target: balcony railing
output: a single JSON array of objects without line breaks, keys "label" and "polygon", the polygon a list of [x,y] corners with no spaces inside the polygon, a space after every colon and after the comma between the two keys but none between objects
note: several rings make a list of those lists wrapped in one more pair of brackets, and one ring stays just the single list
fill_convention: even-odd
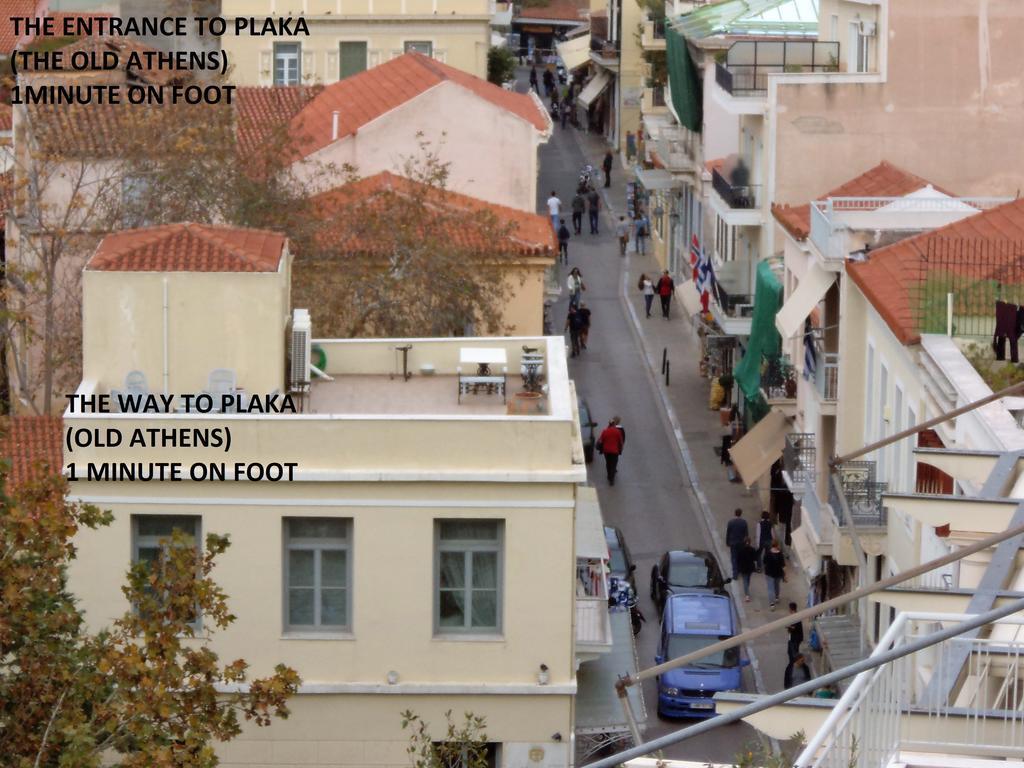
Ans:
[{"label": "balcony railing", "polygon": [[795,399],[797,390],[797,376],[795,367],[787,355],[770,355],[762,354],[762,365],[760,381],[762,390],[768,400]]},{"label": "balcony railing", "polygon": [[887,489],[887,483],[876,481],[876,463],[872,461],[850,461],[836,469],[843,498],[839,498],[836,483],[829,483],[830,503],[840,526],[844,527],[852,524],[858,526],[882,527],[886,525],[887,517],[887,510],[884,506],[882,497]]},{"label": "balcony railing", "polygon": [[712,175],[713,188],[730,209],[755,209],[759,206],[760,186],[747,184],[739,185],[734,185],[715,169]]},{"label": "balcony railing", "polygon": [[716,83],[732,96],[754,96],[767,92],[768,75],[774,73],[823,72],[838,71],[839,42],[794,41],[736,41],[726,54],[726,61],[716,63]]},{"label": "balcony railing", "polygon": [[801,488],[809,481],[813,483],[815,479],[816,449],[814,433],[791,433],[786,436],[783,448],[783,469],[789,477],[791,487],[795,489]]},{"label": "balcony railing", "polygon": [[666,106],[665,97],[665,87],[662,85],[656,85],[651,87],[651,100],[654,107],[662,107]]},{"label": "balcony railing", "polygon": [[839,353],[826,352],[819,353],[815,373],[815,380],[818,393],[822,400],[829,402],[837,401],[839,374]]},{"label": "balcony railing", "polygon": [[[693,168],[696,149],[696,134],[681,126],[661,126],[653,138],[653,148],[662,164],[670,171],[685,171]],[[664,86],[657,86],[661,91],[661,103],[665,104]]]},{"label": "balcony railing", "polygon": [[718,284],[716,292],[719,306],[725,316],[735,318],[745,318],[752,317],[753,313],[754,296],[751,294],[729,293],[722,284]]}]

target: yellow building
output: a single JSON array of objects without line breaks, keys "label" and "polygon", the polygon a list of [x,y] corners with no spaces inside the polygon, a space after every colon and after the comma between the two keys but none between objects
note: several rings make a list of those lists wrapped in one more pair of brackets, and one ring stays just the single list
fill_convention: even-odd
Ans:
[{"label": "yellow building", "polygon": [[285,18],[303,16],[309,29],[309,35],[225,35],[220,41],[232,67],[231,80],[240,85],[296,85],[329,84],[378,65],[410,51],[418,52],[482,78],[486,78],[487,52],[490,44],[492,3],[484,0],[223,0],[222,13],[231,26],[236,18],[257,17]]},{"label": "yellow building", "polygon": [[[136,391],[175,395],[172,413],[64,413],[65,429],[231,430],[231,448],[77,448],[64,459],[76,464],[75,496],[113,510],[113,525],[77,535],[78,556],[68,577],[94,631],[129,609],[119,588],[127,568],[173,528],[230,534],[232,543],[215,572],[239,620],[210,643],[223,658],[245,657],[259,675],[281,662],[296,668],[304,681],[289,718],[263,730],[252,728],[220,750],[222,765],[408,765],[400,712],[411,708],[437,727],[448,709],[485,716],[494,766],[569,766],[577,661],[574,533],[577,486],[586,476],[574,394],[562,338],[313,340],[307,312],[290,308],[288,242],[274,233],[181,225],[170,239],[146,229],[110,236],[99,247],[84,271],[83,395]],[[299,413],[197,412],[182,395],[207,391],[251,398],[290,394]],[[224,481],[143,482],[122,477],[139,468],[135,462],[179,462],[186,479],[225,467]],[[524,346],[543,357],[540,392],[524,395]],[[293,464],[290,482],[258,481],[258,467]],[[88,464],[117,472],[122,480],[87,480]]]}]

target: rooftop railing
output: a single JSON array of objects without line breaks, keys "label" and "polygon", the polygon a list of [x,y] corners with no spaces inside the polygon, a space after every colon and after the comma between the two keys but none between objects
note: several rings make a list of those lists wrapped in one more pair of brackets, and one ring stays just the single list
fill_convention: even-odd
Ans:
[{"label": "rooftop railing", "polygon": [[798,41],[748,41],[736,41],[727,52],[725,61],[716,63],[716,83],[733,96],[755,96],[767,92],[768,75],[774,73],[823,72],[838,71],[839,42]]}]

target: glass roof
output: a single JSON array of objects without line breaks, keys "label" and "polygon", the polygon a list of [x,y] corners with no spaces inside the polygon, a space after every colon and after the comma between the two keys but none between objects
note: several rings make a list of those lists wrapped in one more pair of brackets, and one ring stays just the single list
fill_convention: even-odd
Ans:
[{"label": "glass roof", "polygon": [[818,0],[724,0],[676,18],[672,25],[689,39],[695,40],[716,35],[816,35],[818,31]]}]

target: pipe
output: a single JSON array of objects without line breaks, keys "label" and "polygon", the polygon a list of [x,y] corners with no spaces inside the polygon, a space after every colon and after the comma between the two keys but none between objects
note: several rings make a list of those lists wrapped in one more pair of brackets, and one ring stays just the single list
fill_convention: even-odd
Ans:
[{"label": "pipe", "polygon": [[953,320],[954,298],[954,294],[951,292],[947,294],[947,337],[953,337]]},{"label": "pipe", "polygon": [[952,626],[896,648],[867,658],[783,691],[762,697],[757,701],[728,713],[721,714],[697,724],[635,746],[587,765],[582,768],[613,768],[629,760],[640,757],[742,719],[813,691],[822,686],[838,682],[859,673],[874,669],[890,662],[998,620],[1024,609],[1024,597],[1001,607],[972,617]]},{"label": "pipe", "polygon": [[168,298],[169,294],[168,279],[165,275],[163,279],[163,302],[162,306],[163,336],[163,368],[162,372],[163,388],[163,393],[166,397],[169,393],[169,302]]},{"label": "pipe", "polygon": [[332,141],[337,141],[339,134],[340,110],[334,110],[332,114]]},{"label": "pipe", "polygon": [[935,559],[819,604],[785,616],[749,631],[639,672],[635,677],[625,676],[616,681],[616,687],[633,685],[707,656],[742,644],[799,621],[817,616],[827,611],[902,582],[929,571],[958,560],[1018,535],[1024,535],[1024,524],[997,533]]}]

